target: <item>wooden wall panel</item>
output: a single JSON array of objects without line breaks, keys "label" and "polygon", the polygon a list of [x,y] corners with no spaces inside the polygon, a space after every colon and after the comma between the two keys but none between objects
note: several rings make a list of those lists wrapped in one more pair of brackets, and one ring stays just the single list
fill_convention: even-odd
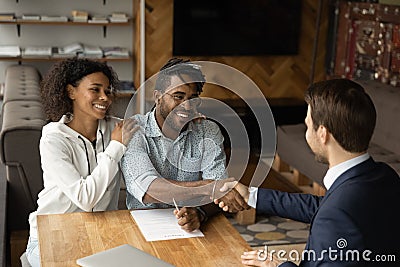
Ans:
[{"label": "wooden wall panel", "polygon": [[[229,65],[241,71],[251,78],[258,86],[266,97],[276,98],[283,97],[292,97],[303,99],[304,92],[310,82],[309,80],[312,60],[318,5],[318,0],[303,0],[301,33],[299,47],[299,54],[294,56],[243,56],[199,57],[188,57],[192,60],[206,60],[218,62]],[[146,79],[155,74],[159,69],[172,55],[173,8],[173,0],[146,0]],[[325,79],[325,71],[324,67],[325,57],[326,37],[328,22],[327,1],[321,0],[324,4],[320,29],[320,38],[319,42],[315,68],[314,81]],[[214,96],[220,98],[233,97],[229,93],[216,90],[219,94]]]}]

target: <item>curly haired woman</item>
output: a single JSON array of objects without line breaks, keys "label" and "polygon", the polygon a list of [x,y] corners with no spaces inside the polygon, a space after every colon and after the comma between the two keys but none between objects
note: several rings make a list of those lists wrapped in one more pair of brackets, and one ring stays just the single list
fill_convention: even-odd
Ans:
[{"label": "curly haired woman", "polygon": [[[120,186],[120,177],[119,162],[126,149],[126,145],[135,128],[132,120],[124,122],[107,114],[114,97],[114,92],[119,83],[118,77],[111,67],[104,63],[75,57],[55,63],[41,82],[41,91],[44,110],[49,123],[43,127],[39,146],[42,166],[44,187],[38,196],[38,209],[29,215],[30,235],[26,251],[28,260],[32,266],[40,266],[39,246],[37,236],[37,214],[58,214],[74,212],[86,212],[110,210],[117,209]],[[124,141],[122,135],[124,129]]]}]

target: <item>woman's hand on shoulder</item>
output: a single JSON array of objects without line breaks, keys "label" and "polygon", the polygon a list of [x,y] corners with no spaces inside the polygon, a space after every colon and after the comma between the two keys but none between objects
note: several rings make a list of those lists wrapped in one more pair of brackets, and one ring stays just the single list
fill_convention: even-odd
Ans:
[{"label": "woman's hand on shoulder", "polygon": [[119,142],[125,145],[127,145],[135,132],[139,129],[139,125],[138,127],[136,120],[132,118],[127,118],[129,119],[126,119],[116,123],[115,127],[111,134],[111,139]]}]

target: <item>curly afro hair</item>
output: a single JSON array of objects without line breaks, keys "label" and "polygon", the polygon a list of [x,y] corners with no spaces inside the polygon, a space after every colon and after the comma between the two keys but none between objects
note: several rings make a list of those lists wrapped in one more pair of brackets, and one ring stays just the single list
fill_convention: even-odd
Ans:
[{"label": "curly afro hair", "polygon": [[45,113],[48,121],[59,121],[63,114],[72,113],[73,102],[69,97],[67,89],[67,85],[78,86],[82,78],[93,73],[101,72],[108,77],[113,96],[115,96],[115,92],[119,89],[120,82],[116,73],[113,69],[104,62],[95,61],[83,58],[73,57],[75,58],[69,58],[58,62],[53,65],[44,77],[40,85],[41,95]]}]

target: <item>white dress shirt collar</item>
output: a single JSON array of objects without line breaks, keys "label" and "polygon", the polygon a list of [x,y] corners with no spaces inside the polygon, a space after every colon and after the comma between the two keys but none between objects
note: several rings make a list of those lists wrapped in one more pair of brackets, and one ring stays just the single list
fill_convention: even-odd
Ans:
[{"label": "white dress shirt collar", "polygon": [[369,159],[370,155],[366,153],[359,156],[346,161],[339,164],[329,169],[326,174],[323,180],[323,182],[327,190],[329,190],[329,189],[339,176],[351,168]]}]

